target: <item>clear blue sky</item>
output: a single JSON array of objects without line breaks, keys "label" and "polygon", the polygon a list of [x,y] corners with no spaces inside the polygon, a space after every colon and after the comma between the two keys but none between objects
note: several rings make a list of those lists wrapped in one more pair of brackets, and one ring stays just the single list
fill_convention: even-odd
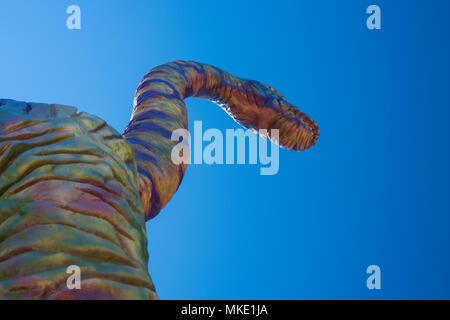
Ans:
[{"label": "clear blue sky", "polygon": [[[317,121],[322,133],[316,147],[302,154],[280,150],[280,172],[273,176],[260,176],[258,165],[220,166],[196,165],[189,167],[179,191],[159,216],[147,224],[149,236],[150,272],[161,299],[210,299],[393,298],[450,298],[448,271],[450,267],[449,140],[450,135],[449,48],[448,1],[363,1],[287,0],[267,1],[196,1],[154,0],[150,1],[24,0],[0,1],[0,98],[74,105],[81,110],[100,116],[121,132],[126,125],[131,113],[134,91],[143,75],[152,67],[177,59],[187,59],[212,64],[239,76],[261,81],[275,88]],[[202,119],[204,128],[228,129],[239,127],[223,111],[209,102],[189,99],[189,124]],[[366,287],[366,267],[372,264],[380,265],[382,274],[382,290],[370,292]],[[382,30],[370,31],[366,28],[366,7],[372,4],[380,5],[382,12]],[[66,29],[66,7],[72,4],[80,5],[82,13],[82,30]]]}]

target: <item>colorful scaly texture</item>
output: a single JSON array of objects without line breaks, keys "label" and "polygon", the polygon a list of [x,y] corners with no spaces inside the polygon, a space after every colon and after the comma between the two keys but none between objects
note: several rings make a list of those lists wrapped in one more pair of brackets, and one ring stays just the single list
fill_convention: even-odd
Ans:
[{"label": "colorful scaly texture", "polygon": [[187,128],[187,113],[184,98],[193,97],[208,99],[222,107],[234,120],[244,127],[256,131],[266,129],[268,134],[265,138],[270,139],[271,129],[279,129],[279,141],[274,141],[282,147],[298,151],[306,150],[315,144],[319,136],[318,126],[313,120],[287,101],[282,95],[272,88],[257,81],[241,79],[210,65],[185,61],[175,61],[153,69],[145,75],[137,89],[135,97],[132,118],[124,133],[124,137],[132,146],[138,165],[140,176],[141,190],[152,190],[141,196],[147,219],[153,218],[168,202],[179,187],[187,167],[186,164],[175,165],[171,159],[171,151],[178,142],[171,140],[172,131],[179,128]]}]

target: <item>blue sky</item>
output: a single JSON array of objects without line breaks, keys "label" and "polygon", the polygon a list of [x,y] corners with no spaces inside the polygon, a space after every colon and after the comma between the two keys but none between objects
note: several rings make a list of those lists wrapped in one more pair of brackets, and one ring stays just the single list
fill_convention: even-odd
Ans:
[{"label": "blue sky", "polygon": [[[238,76],[261,81],[277,89],[290,101],[318,122],[322,135],[315,147],[303,154],[280,149],[280,170],[276,176],[261,176],[256,165],[191,165],[179,190],[159,216],[147,224],[149,237],[150,271],[161,299],[311,299],[450,298],[448,271],[450,266],[449,199],[449,53],[448,1],[363,1],[286,1],[186,1],[164,0],[143,1],[29,0],[0,1],[0,38],[2,42],[0,57],[0,97],[20,100],[75,105],[81,110],[101,117],[121,132],[130,119],[134,91],[143,75],[153,67],[177,59],[193,60],[212,64]],[[206,101],[188,99],[189,124],[202,119],[204,128],[234,129],[239,126],[216,106]],[[380,265],[383,289],[370,291],[366,286],[366,267],[372,264]],[[82,30],[67,30],[65,9],[72,4],[80,6],[82,14]],[[381,7],[382,30],[366,29],[366,8],[373,3]]]}]

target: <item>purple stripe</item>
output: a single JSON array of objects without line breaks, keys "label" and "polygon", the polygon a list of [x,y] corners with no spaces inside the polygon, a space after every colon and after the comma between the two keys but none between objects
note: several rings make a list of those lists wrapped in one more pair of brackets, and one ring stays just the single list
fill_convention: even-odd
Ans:
[{"label": "purple stripe", "polygon": [[137,99],[136,100],[137,106],[145,101],[155,97],[160,96],[167,99],[171,100],[172,99],[183,100],[177,92],[177,95],[172,94],[168,94],[160,92],[146,91],[139,95]]},{"label": "purple stripe", "polygon": [[134,123],[127,127],[127,133],[146,132],[144,131],[150,132],[157,133],[163,136],[164,138],[171,139],[172,135],[172,132],[156,124],[147,122],[143,122],[145,123]]}]

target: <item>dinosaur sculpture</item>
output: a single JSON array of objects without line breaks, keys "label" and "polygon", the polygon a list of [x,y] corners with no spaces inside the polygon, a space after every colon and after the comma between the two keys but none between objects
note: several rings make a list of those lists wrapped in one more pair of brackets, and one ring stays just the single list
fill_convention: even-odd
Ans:
[{"label": "dinosaur sculpture", "polygon": [[[218,104],[243,127],[253,129],[279,129],[279,143],[282,147],[302,151],[314,145],[319,136],[318,127],[310,118],[286,101],[280,93],[260,82],[238,78],[207,64],[183,61],[176,61],[155,68],[145,75],[136,92],[131,120],[122,136],[101,119],[68,106],[0,100],[0,299],[158,299],[147,268],[148,258],[145,222],[156,216],[172,197],[182,181],[186,168],[184,163],[177,165],[171,161],[171,150],[177,142],[171,141],[171,133],[177,128],[187,128],[187,114],[184,99],[188,97],[206,98]],[[66,268],[71,265],[79,265],[82,273],[80,289],[69,289],[66,284],[67,277]]]}]

